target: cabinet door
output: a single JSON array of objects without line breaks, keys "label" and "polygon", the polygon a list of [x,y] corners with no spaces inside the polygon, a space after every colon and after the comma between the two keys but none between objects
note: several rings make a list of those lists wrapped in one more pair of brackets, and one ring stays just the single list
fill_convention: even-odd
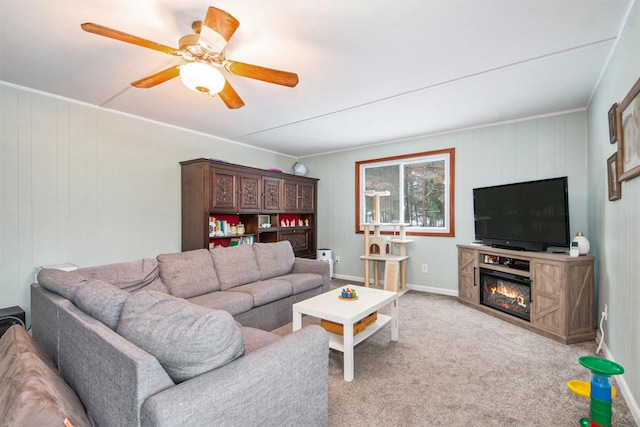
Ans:
[{"label": "cabinet door", "polygon": [[315,183],[301,182],[299,186],[299,195],[300,205],[299,207],[301,212],[315,212]]},{"label": "cabinet door", "polygon": [[284,212],[299,212],[299,181],[295,180],[285,179],[283,182],[283,199],[284,204],[283,209]]},{"label": "cabinet door", "polygon": [[478,268],[478,258],[477,251],[459,248],[458,253],[459,283],[459,298],[475,304],[479,304],[479,288],[477,280]]},{"label": "cabinet door", "polygon": [[262,180],[262,212],[280,212],[282,209],[282,180],[277,178],[269,177],[263,177]]},{"label": "cabinet door", "polygon": [[531,323],[540,328],[559,335],[564,335],[565,325],[565,313],[564,309],[565,305],[564,297],[565,285],[565,273],[564,264],[545,261],[533,260],[531,264],[532,294],[531,315]]},{"label": "cabinet door", "polygon": [[247,174],[241,174],[238,174],[239,189],[238,190],[239,199],[238,204],[238,212],[256,212],[260,210],[260,189],[261,177],[257,175]]},{"label": "cabinet door", "polygon": [[314,251],[313,235],[311,230],[288,230],[278,232],[278,240],[281,241],[286,240],[290,242],[293,248],[296,257],[306,257],[315,256]]},{"label": "cabinet door", "polygon": [[210,206],[211,212],[224,213],[237,213],[237,176],[236,172],[225,168],[216,167],[215,169],[210,169],[210,183],[211,193]]},{"label": "cabinet door", "polygon": [[565,282],[566,290],[564,294],[566,299],[565,303],[568,335],[573,336],[594,334],[595,327],[593,314],[594,312],[594,274],[593,261],[576,262],[571,263],[568,267],[567,276]]}]

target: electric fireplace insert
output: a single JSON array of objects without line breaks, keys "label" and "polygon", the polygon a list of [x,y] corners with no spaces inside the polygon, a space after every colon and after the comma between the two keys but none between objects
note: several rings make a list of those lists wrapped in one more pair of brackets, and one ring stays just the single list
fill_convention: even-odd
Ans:
[{"label": "electric fireplace insert", "polygon": [[480,268],[480,281],[481,285],[480,304],[484,305],[528,321],[530,321],[531,289],[531,281],[529,277],[498,271],[482,268]]}]

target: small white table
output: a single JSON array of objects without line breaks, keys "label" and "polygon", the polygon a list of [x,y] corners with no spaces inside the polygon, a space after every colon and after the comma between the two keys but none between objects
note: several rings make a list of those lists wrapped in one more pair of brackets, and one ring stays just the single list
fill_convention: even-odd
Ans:
[{"label": "small white table", "polygon": [[[293,331],[302,328],[302,315],[308,315],[323,319],[343,325],[343,335],[327,331],[330,348],[344,353],[344,381],[352,381],[354,377],[354,347],[372,335],[391,321],[391,341],[398,341],[398,294],[394,292],[359,286],[347,285],[347,287],[356,289],[358,300],[354,301],[339,300],[339,297],[343,288],[336,289],[297,303],[293,304]],[[363,331],[354,336],[353,331],[353,324],[383,307],[391,303],[391,316],[378,313],[376,321],[370,325]]]}]

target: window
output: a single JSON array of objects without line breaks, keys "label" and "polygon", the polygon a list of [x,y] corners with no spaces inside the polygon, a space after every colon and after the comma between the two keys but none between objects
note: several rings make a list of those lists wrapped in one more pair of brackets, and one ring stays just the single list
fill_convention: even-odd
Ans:
[{"label": "window", "polygon": [[356,232],[363,232],[363,224],[374,222],[374,197],[365,196],[365,191],[388,191],[390,195],[380,197],[380,222],[390,224],[381,228],[386,234],[394,231],[393,223],[406,223],[407,234],[414,235],[445,236],[454,237],[454,176],[455,148],[356,162]]}]

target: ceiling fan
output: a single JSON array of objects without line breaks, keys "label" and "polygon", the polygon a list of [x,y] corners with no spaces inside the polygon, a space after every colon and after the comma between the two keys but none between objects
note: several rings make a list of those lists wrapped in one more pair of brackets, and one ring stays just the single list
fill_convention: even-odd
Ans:
[{"label": "ceiling fan", "polygon": [[131,83],[136,88],[150,88],[179,76],[185,85],[196,92],[212,95],[218,94],[229,109],[239,108],[245,105],[240,97],[219,70],[219,68],[236,75],[294,88],[298,83],[298,76],[294,73],[272,69],[231,60],[225,58],[224,50],[229,40],[239,26],[239,21],[227,12],[210,6],[203,21],[196,21],[191,25],[195,33],[180,37],[178,49],[93,23],[85,23],[81,25],[83,30],[92,33],[144,47],[182,58],[186,63],[176,65]]}]

